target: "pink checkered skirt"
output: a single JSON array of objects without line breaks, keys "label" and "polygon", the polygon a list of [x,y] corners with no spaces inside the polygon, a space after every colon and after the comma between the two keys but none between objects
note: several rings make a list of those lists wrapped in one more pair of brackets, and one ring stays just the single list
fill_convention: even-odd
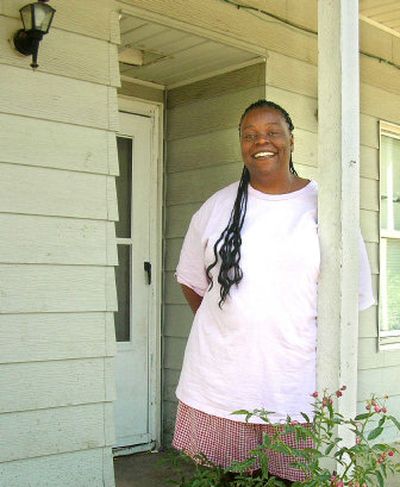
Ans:
[{"label": "pink checkered skirt", "polygon": [[[257,424],[240,422],[207,414],[179,401],[173,442],[173,446],[196,460],[197,455],[205,456],[210,462],[225,468],[230,466],[233,461],[243,461],[249,458],[249,452],[262,443],[264,434],[273,435],[277,428],[283,431],[284,425]],[[299,457],[289,456],[282,453],[266,450],[269,462],[269,471],[271,475],[292,481],[304,481],[307,477],[302,470],[290,466],[294,461],[303,461]],[[282,434],[281,439],[292,448],[300,449],[313,446],[311,439],[299,440],[294,433]],[[256,462],[251,471],[257,470],[259,466]]]}]

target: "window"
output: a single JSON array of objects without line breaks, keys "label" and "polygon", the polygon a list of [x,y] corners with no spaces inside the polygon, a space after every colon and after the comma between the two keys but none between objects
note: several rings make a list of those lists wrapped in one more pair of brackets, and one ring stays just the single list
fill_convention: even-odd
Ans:
[{"label": "window", "polygon": [[387,344],[400,343],[400,127],[381,121],[380,126],[380,286],[379,309],[380,337],[381,344]]}]

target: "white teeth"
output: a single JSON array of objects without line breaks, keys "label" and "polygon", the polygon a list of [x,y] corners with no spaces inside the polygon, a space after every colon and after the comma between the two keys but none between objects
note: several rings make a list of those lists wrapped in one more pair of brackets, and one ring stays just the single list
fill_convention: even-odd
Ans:
[{"label": "white teeth", "polygon": [[272,152],[259,152],[254,155],[255,158],[266,157],[272,156],[275,154]]}]

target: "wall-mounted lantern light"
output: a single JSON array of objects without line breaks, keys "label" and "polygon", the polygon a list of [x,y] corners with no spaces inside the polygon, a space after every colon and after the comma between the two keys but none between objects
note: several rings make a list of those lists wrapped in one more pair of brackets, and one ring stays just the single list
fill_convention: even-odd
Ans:
[{"label": "wall-mounted lantern light", "polygon": [[16,49],[21,53],[27,56],[32,54],[32,60],[31,67],[35,70],[38,66],[37,61],[39,45],[44,35],[48,33],[56,10],[45,3],[49,0],[40,0],[34,3],[26,5],[20,9],[20,14],[24,28],[17,31],[14,36],[14,44]]}]

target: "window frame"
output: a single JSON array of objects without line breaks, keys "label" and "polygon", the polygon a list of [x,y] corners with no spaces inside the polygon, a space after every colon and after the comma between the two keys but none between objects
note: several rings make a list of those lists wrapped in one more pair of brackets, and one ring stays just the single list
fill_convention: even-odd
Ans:
[{"label": "window frame", "polygon": [[378,328],[379,348],[387,350],[390,349],[400,349],[400,330],[385,330],[382,325],[383,317],[387,312],[387,308],[382,310],[383,303],[387,294],[387,290],[386,267],[380,265],[386,261],[386,243],[388,239],[396,239],[400,240],[400,230],[390,230],[382,229],[381,192],[381,178],[383,162],[382,151],[382,136],[394,138],[400,141],[400,124],[396,124],[380,120],[379,123],[379,208],[379,291],[378,314]]}]

